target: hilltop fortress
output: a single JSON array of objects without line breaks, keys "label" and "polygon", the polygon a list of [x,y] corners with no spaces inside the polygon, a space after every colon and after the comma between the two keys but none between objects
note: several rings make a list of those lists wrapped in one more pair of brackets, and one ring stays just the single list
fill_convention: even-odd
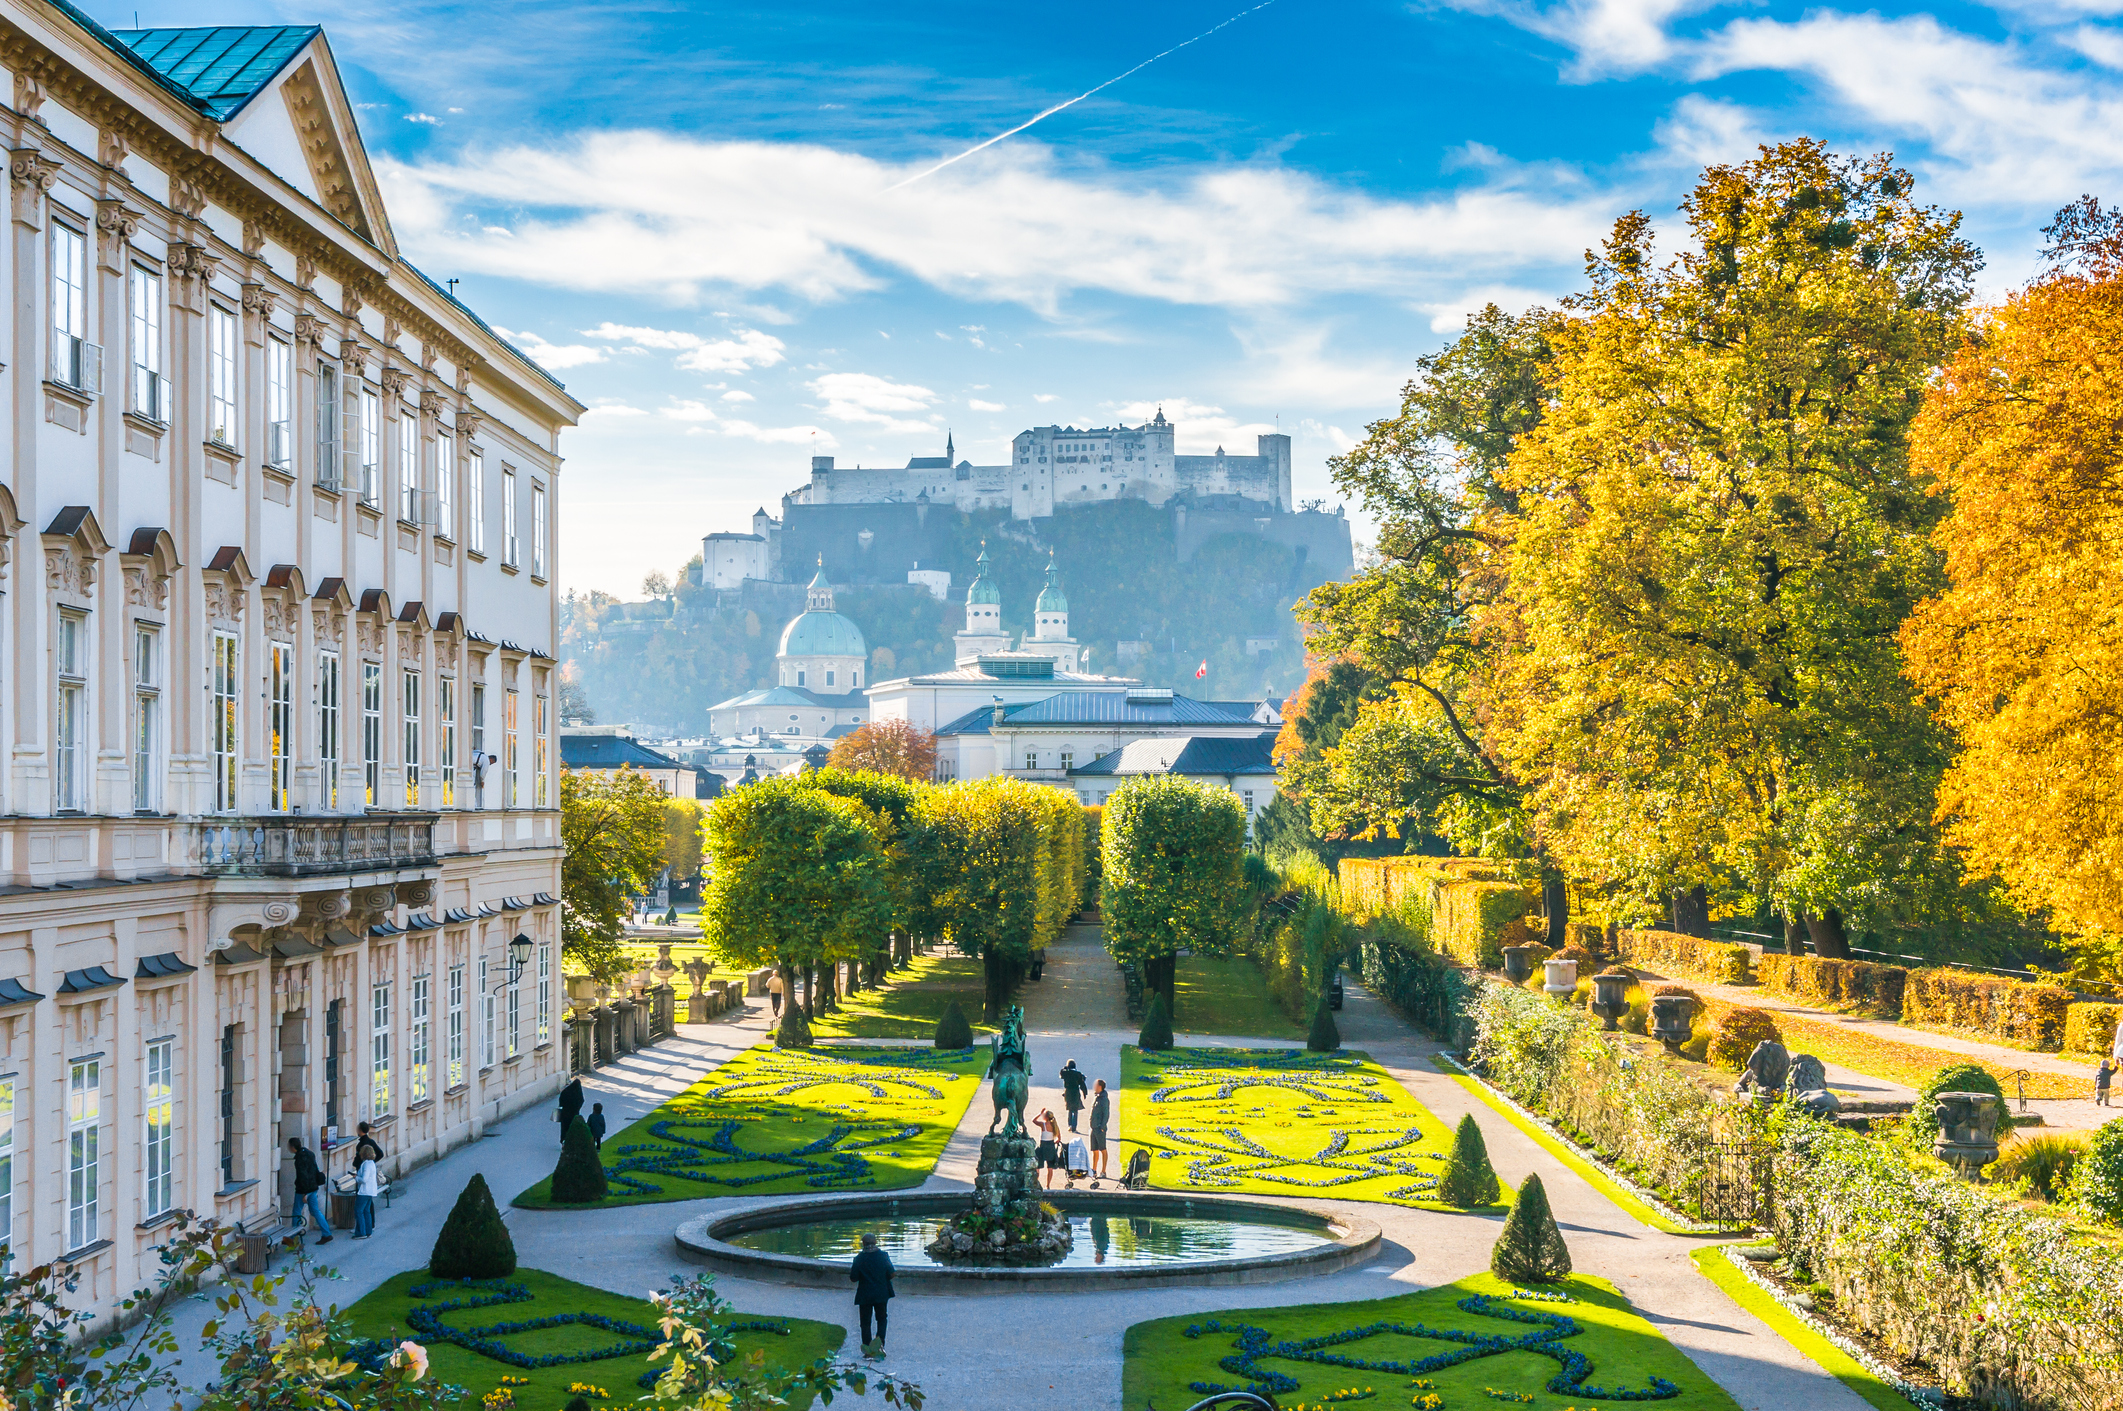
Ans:
[{"label": "hilltop fortress", "polygon": [[842,582],[927,582],[942,597],[950,587],[929,515],[932,509],[965,513],[1006,511],[1014,520],[1041,520],[1063,511],[1128,500],[1171,509],[1179,558],[1184,562],[1203,541],[1222,533],[1247,533],[1290,546],[1337,578],[1353,566],[1349,523],[1339,511],[1297,510],[1293,502],[1291,437],[1260,434],[1254,454],[1179,455],[1174,451],[1176,427],[1159,412],[1140,427],[1032,427],[1012,438],[1009,463],[983,466],[959,460],[949,437],[943,456],[912,457],[902,468],[837,467],[832,456],[813,456],[809,482],[782,496],[780,518],[758,509],[749,532],[711,532],[703,541],[702,580],[716,590],[738,590],[746,580],[803,581],[821,562]]}]

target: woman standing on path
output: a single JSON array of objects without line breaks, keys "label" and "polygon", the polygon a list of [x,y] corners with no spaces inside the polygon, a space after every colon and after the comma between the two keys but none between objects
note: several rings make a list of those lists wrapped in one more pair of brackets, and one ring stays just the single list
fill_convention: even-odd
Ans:
[{"label": "woman standing on path", "polygon": [[1043,1174],[1042,1178],[1044,1188],[1051,1189],[1053,1174],[1062,1164],[1059,1126],[1050,1109],[1043,1109],[1033,1123],[1042,1135],[1036,1153],[1036,1161]]},{"label": "woman standing on path", "polygon": [[1099,1078],[1096,1084],[1090,1115],[1090,1149],[1093,1184],[1108,1177],[1107,1133],[1110,1121],[1111,1101],[1105,1081]]}]

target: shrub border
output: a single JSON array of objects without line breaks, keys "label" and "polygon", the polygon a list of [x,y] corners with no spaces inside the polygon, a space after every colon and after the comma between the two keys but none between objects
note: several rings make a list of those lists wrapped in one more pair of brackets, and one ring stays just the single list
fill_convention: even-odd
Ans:
[{"label": "shrub border", "polygon": [[1728,1244],[1690,1251],[1700,1272],[1734,1301],[1845,1386],[1880,1411],[1904,1411],[1912,1405],[1924,1411],[1938,1411],[1938,1403],[1915,1394],[1917,1390],[1835,1330],[1790,1304],[1737,1254],[1740,1245]]},{"label": "shrub border", "polygon": [[1447,1053],[1432,1056],[1439,1069],[1501,1115],[1638,1221],[1664,1233],[1694,1237],[1730,1234],[1714,1226],[1692,1222],[1658,1196],[1568,1140],[1550,1121],[1529,1110],[1473,1072]]}]

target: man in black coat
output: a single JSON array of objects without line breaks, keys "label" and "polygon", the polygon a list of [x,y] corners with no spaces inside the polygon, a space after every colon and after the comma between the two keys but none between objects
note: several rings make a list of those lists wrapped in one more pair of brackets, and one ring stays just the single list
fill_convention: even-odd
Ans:
[{"label": "man in black coat", "polygon": [[593,1110],[590,1116],[585,1120],[594,1143],[600,1149],[607,1130],[607,1121],[602,1112],[602,1103],[593,1104]]},{"label": "man in black coat", "polygon": [[561,1129],[560,1138],[564,1146],[567,1131],[574,1121],[579,1118],[584,1101],[583,1089],[578,1078],[571,1080],[561,1092],[558,1102],[559,1122]]},{"label": "man in black coat", "polygon": [[1066,1061],[1060,1074],[1068,1118],[1069,1131],[1074,1132],[1078,1131],[1078,1116],[1085,1103],[1085,1095],[1088,1084],[1086,1077],[1073,1060]]},{"label": "man in black coat", "polygon": [[292,1136],[287,1140],[294,1171],[295,1202],[298,1214],[306,1207],[316,1228],[321,1235],[318,1244],[329,1243],[334,1238],[322,1204],[320,1193],[325,1185],[325,1178],[313,1152],[304,1145],[299,1137]]},{"label": "man in black coat", "polygon": [[[861,1250],[852,1261],[850,1279],[856,1284],[855,1301],[858,1309],[861,1338],[865,1357],[878,1358],[884,1357],[887,1320],[887,1303],[894,1295],[892,1280],[894,1270],[889,1258],[878,1246],[877,1235],[867,1232],[861,1238]],[[873,1313],[876,1333],[873,1347],[871,1333]]]}]

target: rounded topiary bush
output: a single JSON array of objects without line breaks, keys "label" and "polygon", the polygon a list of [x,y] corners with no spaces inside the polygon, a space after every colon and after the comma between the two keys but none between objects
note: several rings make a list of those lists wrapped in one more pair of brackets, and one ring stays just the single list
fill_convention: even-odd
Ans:
[{"label": "rounded topiary bush", "polygon": [[1139,1046],[1146,1051],[1167,1051],[1174,1045],[1171,1018],[1164,993],[1160,990],[1153,992],[1138,1039]]},{"label": "rounded topiary bush", "polygon": [[1758,1044],[1765,1041],[1781,1041],[1781,1033],[1771,1016],[1763,1010],[1743,1007],[1728,1011],[1715,1025],[1706,1052],[1707,1061],[1715,1066],[1736,1072],[1742,1069]]},{"label": "rounded topiary bush", "polygon": [[1549,1205],[1538,1174],[1529,1174],[1519,1189],[1500,1236],[1492,1250],[1492,1273],[1513,1284],[1552,1283],[1567,1277],[1572,1270],[1572,1260]]},{"label": "rounded topiary bush", "polygon": [[1999,1135],[2004,1133],[2005,1094],[1997,1078],[1976,1062],[1957,1062],[1941,1068],[1920,1088],[1907,1123],[1907,1130],[1912,1137],[1927,1147],[1938,1134],[1935,1101],[1938,1094],[1944,1092],[1976,1092],[1993,1094],[1997,1099],[1997,1109],[2000,1115]]},{"label": "rounded topiary bush", "polygon": [[[483,1176],[475,1172],[467,1183],[433,1244],[428,1270],[436,1278],[467,1279],[502,1278],[514,1273],[517,1263],[513,1242]],[[570,1135],[580,1132],[587,1138],[587,1127],[578,1122],[570,1126]]]},{"label": "rounded topiary bush", "polygon": [[969,1047],[973,1041],[971,1027],[958,1001],[953,999],[937,1023],[934,1033],[934,1046],[939,1049],[955,1050]]},{"label": "rounded topiary bush", "polygon": [[1486,1145],[1478,1125],[1471,1113],[1463,1116],[1455,1133],[1444,1172],[1440,1176],[1437,1198],[1446,1203],[1462,1209],[1494,1204],[1502,1191],[1486,1151]]},{"label": "rounded topiary bush", "polygon": [[587,1123],[577,1122],[570,1125],[563,1140],[562,1151],[550,1182],[550,1197],[555,1203],[586,1204],[602,1200],[608,1194],[608,1179]]},{"label": "rounded topiary bush", "polygon": [[587,1395],[577,1394],[565,1404],[564,1411],[592,1411],[592,1405]]},{"label": "rounded topiary bush", "polygon": [[1317,1052],[1333,1052],[1340,1048],[1341,1041],[1331,1010],[1326,1000],[1322,998],[1316,1008],[1307,1044],[1308,1049]]},{"label": "rounded topiary bush", "polygon": [[2085,1152],[2075,1163],[2069,1189],[2070,1199],[2091,1214],[2112,1224],[2123,1224],[2123,1119],[2110,1121],[2095,1131]]}]

